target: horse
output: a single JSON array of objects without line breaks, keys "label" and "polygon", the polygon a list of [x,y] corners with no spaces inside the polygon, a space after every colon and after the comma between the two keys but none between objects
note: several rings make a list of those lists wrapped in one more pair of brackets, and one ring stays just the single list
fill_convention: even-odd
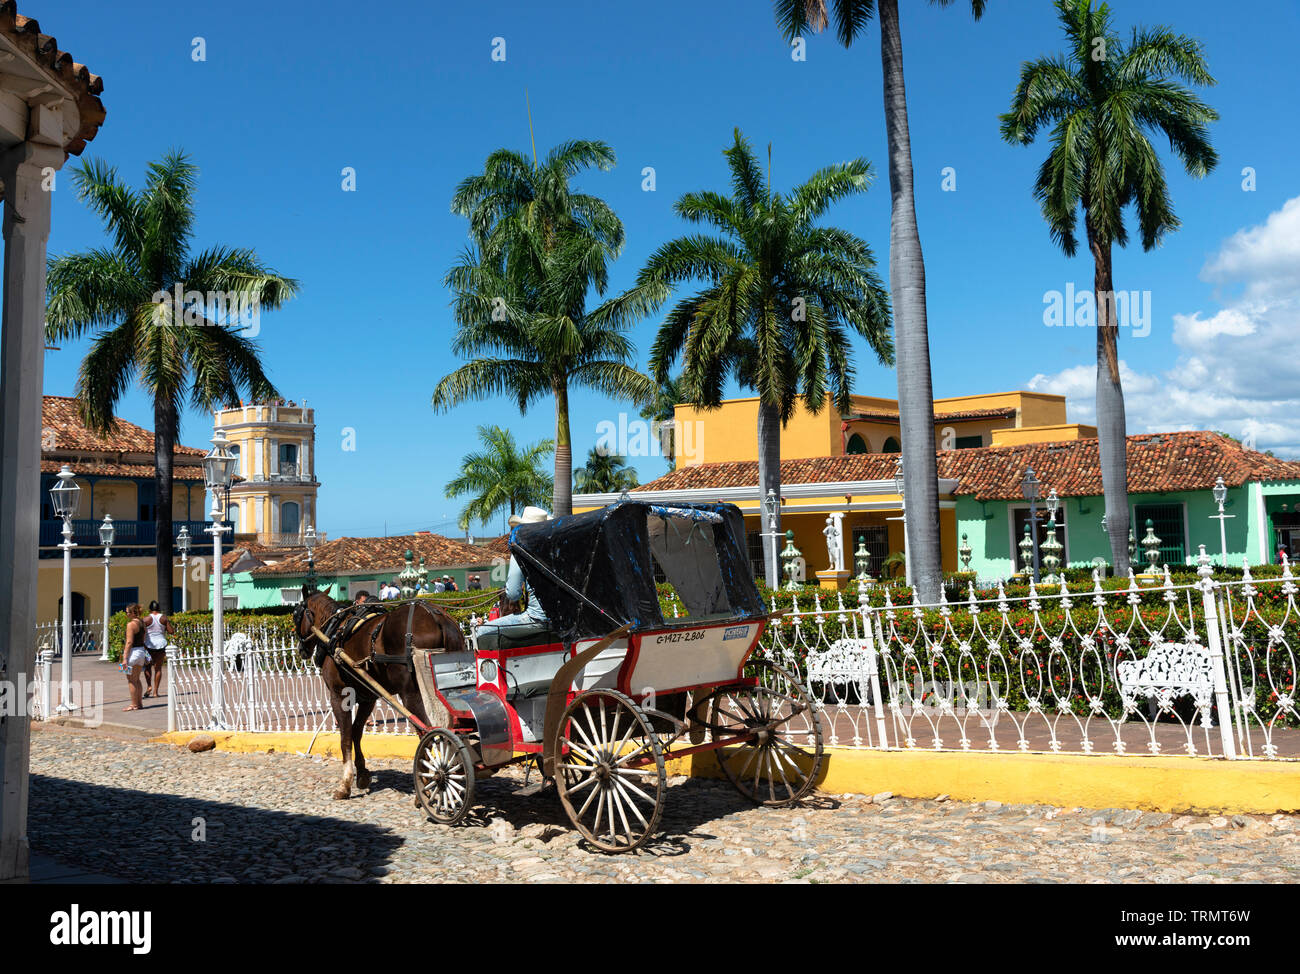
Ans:
[{"label": "horse", "polygon": [[[343,778],[333,793],[333,799],[348,799],[354,783],[359,790],[368,790],[370,781],[361,747],[363,729],[378,699],[373,690],[333,657],[338,652],[356,664],[426,725],[428,720],[408,652],[408,626],[411,648],[460,652],[464,647],[464,636],[458,624],[447,613],[416,600],[395,605],[382,603],[340,604],[326,594],[303,585],[303,596],[292,616],[302,659],[313,658],[320,668],[340,734],[340,753],[344,766]],[[356,703],[355,716],[344,698],[349,691]]]}]

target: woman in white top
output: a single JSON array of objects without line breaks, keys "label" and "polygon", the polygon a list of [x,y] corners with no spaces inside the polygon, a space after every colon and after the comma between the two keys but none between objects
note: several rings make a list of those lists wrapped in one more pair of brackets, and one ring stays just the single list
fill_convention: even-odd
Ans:
[{"label": "woman in white top", "polygon": [[143,621],[145,638],[145,645],[151,659],[145,669],[145,689],[142,697],[161,696],[159,691],[166,660],[165,650],[168,644],[168,634],[174,633],[170,620],[159,611],[160,607],[156,599],[149,604],[149,616]]}]

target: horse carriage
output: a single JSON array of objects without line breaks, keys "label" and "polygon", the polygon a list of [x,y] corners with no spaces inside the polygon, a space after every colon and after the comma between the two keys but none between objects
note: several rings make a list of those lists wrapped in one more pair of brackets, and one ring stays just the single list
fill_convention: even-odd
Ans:
[{"label": "horse carriage", "polygon": [[[422,730],[413,770],[416,803],[436,822],[455,825],[473,806],[476,780],[511,764],[536,761],[544,783],[553,783],[568,819],[592,846],[607,853],[635,850],[655,833],[664,806],[668,760],[712,750],[725,776],[743,796],[761,805],[787,805],[811,791],[824,761],[821,731],[814,702],[793,674],[753,655],[770,617],[751,578],[740,511],[732,505],[658,504],[626,500],[601,510],[515,527],[510,538],[510,550],[548,615],[548,623],[484,631],[461,646],[421,648],[406,640],[425,721],[381,687],[371,686]],[[656,573],[672,584],[686,614],[665,618],[656,590]]]}]

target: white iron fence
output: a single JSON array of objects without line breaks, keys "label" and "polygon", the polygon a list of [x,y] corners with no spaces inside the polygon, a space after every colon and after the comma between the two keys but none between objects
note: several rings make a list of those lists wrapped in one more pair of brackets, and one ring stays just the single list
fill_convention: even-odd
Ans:
[{"label": "white iron fence", "polygon": [[[103,628],[103,620],[93,619],[72,622],[72,654],[100,653],[103,649],[100,644]],[[62,655],[63,641],[63,629],[61,621],[38,623],[34,628],[34,642],[38,653],[44,649],[50,649],[58,655]]]},{"label": "white iron fence", "polygon": [[827,743],[878,748],[1187,755],[1300,759],[1300,715],[1297,711],[1295,646],[1300,630],[1295,581],[1288,565],[1279,579],[1254,580],[1247,569],[1241,581],[1215,582],[1203,556],[1198,583],[1175,586],[1167,572],[1154,590],[1131,581],[1127,590],[1105,591],[1097,580],[1090,594],[1069,593],[1063,586],[1017,598],[976,599],[972,588],[967,602],[894,606],[886,593],[884,607],[846,607],[838,595],[834,608],[823,607],[818,596],[808,611],[796,607],[771,626],[762,651],[770,659],[794,671],[819,703]]},{"label": "white iron fence", "polygon": [[[229,630],[222,650],[221,705],[217,706],[210,631],[194,626],[195,632],[178,632],[173,638],[174,648],[168,652],[169,692],[169,730],[190,731],[222,726],[229,730],[261,732],[318,731],[323,733],[337,730],[327,691],[314,662],[300,658],[296,639],[262,629]],[[366,722],[366,733],[413,734],[408,722],[381,699]]]},{"label": "white iron fence", "polygon": [[[768,627],[759,654],[792,670],[816,700],[826,742],[838,746],[903,749],[1189,755],[1300,760],[1300,725],[1295,680],[1300,623],[1296,581],[1287,565],[1279,578],[1215,582],[1203,554],[1198,582],[1174,585],[1167,571],[1155,587],[1132,580],[1127,589],[1070,592],[1061,584],[1012,598],[999,586],[997,597],[935,604],[893,605],[886,590],[884,606],[845,604],[843,594],[788,611]],[[214,716],[236,731],[333,731],[337,729],[317,667],[298,656],[296,639],[265,629],[227,630],[223,659],[221,713],[215,705],[210,630],[195,627],[177,632],[170,654],[169,727],[180,731],[213,727]],[[412,727],[381,700],[367,724],[368,732],[410,734]]]}]

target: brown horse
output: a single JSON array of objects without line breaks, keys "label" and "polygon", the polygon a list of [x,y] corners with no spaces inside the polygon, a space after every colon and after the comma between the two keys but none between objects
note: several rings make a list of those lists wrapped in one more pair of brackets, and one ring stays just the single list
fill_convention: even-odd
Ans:
[{"label": "brown horse", "polygon": [[[315,658],[330,697],[330,702],[340,733],[340,754],[345,766],[342,780],[332,795],[336,800],[349,798],[353,784],[365,791],[371,783],[360,744],[364,727],[378,699],[375,693],[333,657],[335,653],[344,654],[423,722],[429,723],[412,668],[402,660],[407,654],[408,624],[413,648],[454,651],[464,649],[464,637],[458,624],[444,612],[421,602],[340,604],[324,593],[303,588],[304,597],[292,616],[303,659]],[[374,657],[395,657],[389,661]],[[355,715],[350,703],[355,702]]]}]

